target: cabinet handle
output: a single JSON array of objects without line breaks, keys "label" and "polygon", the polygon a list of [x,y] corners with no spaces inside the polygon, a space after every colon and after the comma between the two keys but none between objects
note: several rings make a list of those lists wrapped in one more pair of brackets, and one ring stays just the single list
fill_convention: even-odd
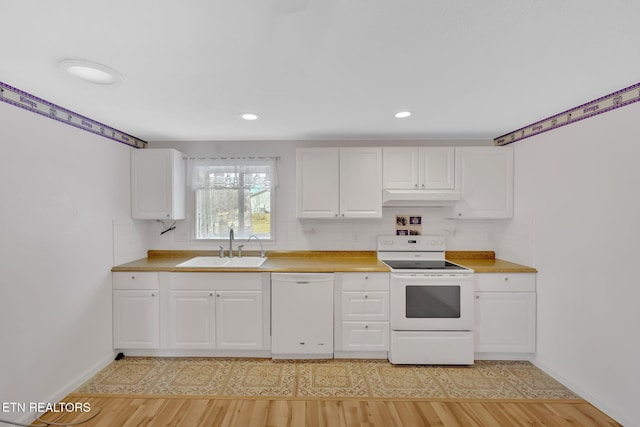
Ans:
[{"label": "cabinet handle", "polygon": [[414,184],[414,188],[418,188],[418,184],[416,184],[418,183]]},{"label": "cabinet handle", "polygon": [[368,280],[369,278],[369,277],[367,274],[364,278],[366,279],[364,280]]},{"label": "cabinet handle", "polygon": [[216,297],[220,297],[220,296],[219,292],[217,295],[216,293]]},{"label": "cabinet handle", "polygon": [[345,215],[346,214],[342,213],[341,216],[344,217]]},{"label": "cabinet handle", "polygon": [[508,276],[505,276],[504,279],[504,281],[508,281],[509,280]]},{"label": "cabinet handle", "polygon": [[368,298],[368,294],[365,294],[364,297],[366,300]]},{"label": "cabinet handle", "polygon": [[135,274],[134,276],[133,274],[131,277],[132,280],[135,280],[136,278]]},{"label": "cabinet handle", "polygon": [[479,299],[479,296],[477,295],[476,294],[475,299]]},{"label": "cabinet handle", "polygon": [[151,296],[154,297],[157,295],[154,293],[152,293]]},{"label": "cabinet handle", "polygon": [[210,293],[209,296],[213,296],[213,293]]},{"label": "cabinet handle", "polygon": [[365,329],[368,329],[369,327],[369,325],[367,324],[365,324]]}]

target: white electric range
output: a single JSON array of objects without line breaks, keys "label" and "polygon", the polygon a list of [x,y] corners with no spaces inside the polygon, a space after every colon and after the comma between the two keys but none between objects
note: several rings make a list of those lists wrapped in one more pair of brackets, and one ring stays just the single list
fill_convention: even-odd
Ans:
[{"label": "white electric range", "polygon": [[396,364],[443,364],[468,365],[474,363],[473,336],[474,312],[474,291],[473,270],[445,260],[445,237],[440,235],[408,236],[378,236],[377,243],[377,254],[379,259],[391,268],[390,299],[391,332],[389,358],[390,362]]}]

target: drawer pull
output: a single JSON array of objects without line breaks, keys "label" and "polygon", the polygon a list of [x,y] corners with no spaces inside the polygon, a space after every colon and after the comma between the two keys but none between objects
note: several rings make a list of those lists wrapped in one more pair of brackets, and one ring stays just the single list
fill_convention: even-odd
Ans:
[{"label": "drawer pull", "polygon": [[364,297],[366,299],[369,297],[368,294],[365,294]]},{"label": "drawer pull", "polygon": [[367,323],[365,326],[365,329],[368,329],[369,327],[369,326]]}]

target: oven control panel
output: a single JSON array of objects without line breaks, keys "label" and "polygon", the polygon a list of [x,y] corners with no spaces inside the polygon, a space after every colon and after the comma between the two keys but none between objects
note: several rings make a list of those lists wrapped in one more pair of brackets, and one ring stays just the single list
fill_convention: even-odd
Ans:
[{"label": "oven control panel", "polygon": [[419,251],[434,251],[441,252],[445,251],[445,240],[444,236],[438,235],[422,235],[418,236],[398,235],[384,235],[377,238],[377,247],[378,251],[400,251],[404,252]]}]

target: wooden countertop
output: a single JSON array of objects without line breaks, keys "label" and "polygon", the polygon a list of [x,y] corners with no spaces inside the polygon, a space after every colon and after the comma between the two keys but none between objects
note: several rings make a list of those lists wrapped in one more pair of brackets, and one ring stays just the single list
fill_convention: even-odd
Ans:
[{"label": "wooden countertop", "polygon": [[538,271],[535,268],[510,262],[500,259],[495,259],[495,253],[491,251],[447,251],[446,255],[446,259],[452,262],[474,270],[475,273],[535,273]]},{"label": "wooden countertop", "polygon": [[[376,251],[279,251],[267,252],[267,259],[261,267],[255,268],[213,268],[175,267],[179,264],[196,256],[218,256],[218,251],[155,251],[151,250],[146,258],[113,267],[111,271],[116,272],[139,271],[204,272],[312,272],[390,272],[389,268],[377,259]],[[450,261],[472,269],[477,273],[497,273],[501,272],[520,273],[535,273],[537,269],[494,258],[495,254],[490,251],[447,251],[446,258]],[[257,256],[257,253],[247,251],[244,256]]]}]

